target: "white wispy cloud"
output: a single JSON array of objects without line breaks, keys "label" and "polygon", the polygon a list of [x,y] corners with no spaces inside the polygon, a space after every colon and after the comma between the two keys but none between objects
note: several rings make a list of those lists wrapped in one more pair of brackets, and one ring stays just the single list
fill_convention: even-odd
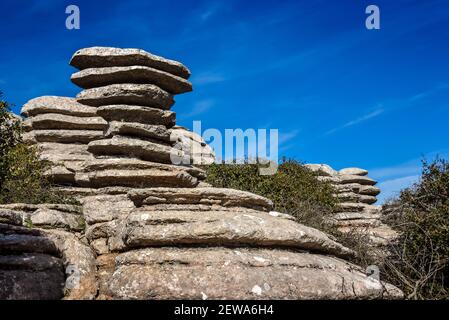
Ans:
[{"label": "white wispy cloud", "polygon": [[202,100],[195,103],[192,109],[189,113],[183,115],[183,117],[191,117],[199,115],[207,111],[212,107],[215,105],[215,100],[211,99],[205,99],[207,100]]},{"label": "white wispy cloud", "polygon": [[201,85],[225,81],[226,79],[222,74],[209,72],[204,72],[206,73],[201,73],[193,77],[191,81],[195,85]]},{"label": "white wispy cloud", "polygon": [[420,175],[412,175],[388,180],[387,180],[377,185],[381,190],[381,192],[378,196],[378,203],[382,204],[386,201],[398,195],[402,189],[412,186],[415,183],[419,181]]},{"label": "white wispy cloud", "polygon": [[372,112],[355,119],[350,121],[346,123],[341,126],[334,128],[326,132],[325,135],[329,135],[346,128],[349,127],[359,124],[373,118],[378,116],[384,112],[384,111],[383,107]]},{"label": "white wispy cloud", "polygon": [[299,129],[295,129],[287,132],[279,132],[278,142],[280,146],[281,145],[293,139],[299,134],[300,130]]}]

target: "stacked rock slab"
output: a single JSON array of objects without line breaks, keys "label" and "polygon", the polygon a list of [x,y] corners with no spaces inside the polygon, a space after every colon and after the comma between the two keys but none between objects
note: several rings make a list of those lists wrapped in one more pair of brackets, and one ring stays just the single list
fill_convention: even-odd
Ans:
[{"label": "stacked rock slab", "polygon": [[[195,168],[171,164],[167,157],[171,147],[167,139],[167,132],[174,127],[174,115],[168,110],[172,103],[171,95],[187,91],[191,87],[186,80],[189,71],[179,63],[155,56],[139,49],[95,48],[81,49],[73,56],[71,64],[82,70],[71,78],[87,89],[77,96],[78,103],[96,108],[96,115],[107,121],[103,139],[90,141],[86,148],[90,156],[75,175],[85,178],[76,178],[98,188],[70,186],[71,192],[80,195],[81,208],[76,208],[84,223],[78,224],[75,208],[50,207],[51,213],[39,215],[40,206],[27,209],[19,204],[0,207],[0,221],[7,231],[0,233],[0,248],[14,248],[2,256],[9,270],[32,270],[37,264],[27,269],[23,261],[15,262],[25,254],[36,256],[41,253],[47,254],[31,298],[56,298],[61,288],[70,289],[67,298],[128,299],[365,299],[402,296],[398,289],[366,275],[362,269],[347,261],[354,253],[321,231],[299,224],[289,215],[272,211],[272,202],[264,197],[239,190],[205,187],[192,179],[201,174]],[[32,231],[46,242],[58,244],[54,229],[77,242],[69,242],[64,246],[42,252],[33,241],[26,241],[20,234]],[[0,277],[1,297],[31,297],[23,294],[26,283],[8,281]],[[53,277],[54,295],[48,297],[35,288]],[[178,173],[172,176],[150,180],[156,170]],[[132,182],[139,179],[139,175],[145,176],[138,187]],[[86,254],[79,244],[87,246],[90,254]],[[74,277],[63,270],[61,266],[73,271]],[[91,270],[93,256],[97,270]],[[56,277],[52,275],[53,270],[60,270]],[[58,285],[64,278],[66,285]]]},{"label": "stacked rock slab", "polygon": [[359,168],[345,168],[337,171],[325,164],[308,164],[305,166],[318,174],[317,178],[321,181],[326,181],[331,183],[337,191],[335,195],[339,201],[336,212],[333,217],[333,223],[339,227],[338,229],[343,232],[351,232],[356,231],[368,235],[374,244],[386,244],[396,237],[396,233],[390,228],[381,222],[381,206],[375,205],[377,201],[376,196],[380,193],[380,189],[375,186],[377,182],[367,176],[369,171]]},{"label": "stacked rock slab", "polygon": [[188,79],[190,71],[180,63],[150,54],[142,50],[95,47],[80,50],[74,54],[70,64],[81,70],[70,77],[73,83],[85,89],[77,95],[77,102],[96,108],[97,115],[103,118],[107,124],[103,139],[89,142],[88,149],[98,160],[87,165],[85,171],[89,172],[85,177],[91,187],[105,187],[115,185],[133,187],[195,187],[202,178],[202,171],[189,166],[185,167],[172,165],[173,156],[181,159],[185,156],[182,150],[173,148],[172,128],[175,124],[176,116],[170,109],[174,103],[173,95],[192,91],[192,86]]}]

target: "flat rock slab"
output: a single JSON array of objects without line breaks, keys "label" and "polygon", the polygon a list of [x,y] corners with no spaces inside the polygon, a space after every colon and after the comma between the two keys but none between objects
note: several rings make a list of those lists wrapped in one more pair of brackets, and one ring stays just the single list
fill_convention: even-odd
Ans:
[{"label": "flat rock slab", "polygon": [[140,49],[104,47],[91,47],[78,50],[72,57],[70,64],[71,65],[79,69],[104,67],[127,66],[132,66],[137,65],[146,66],[161,70],[178,76],[187,79],[190,75],[190,71],[184,65],[179,62],[160,57]]},{"label": "flat rock slab", "polygon": [[87,225],[90,225],[102,222],[106,222],[114,220],[118,218],[125,218],[129,214],[131,210],[135,208],[133,203],[125,193],[120,195],[101,195],[87,196],[82,200],[83,204],[83,213],[85,217]]},{"label": "flat rock slab", "polygon": [[341,209],[338,211],[355,212],[361,212],[363,211],[367,213],[377,213],[381,210],[381,206],[365,204],[365,203],[342,202],[337,204],[337,207]]},{"label": "flat rock slab", "polygon": [[363,195],[377,196],[381,191],[378,187],[367,185],[362,185],[358,183],[346,183],[348,184],[334,185],[334,187],[339,193],[352,192],[357,193]]},{"label": "flat rock slab", "polygon": [[198,179],[188,174],[187,172],[179,170],[162,170],[155,168],[150,169],[128,170],[105,170],[92,172],[88,174],[90,186],[98,188],[110,186],[123,186],[139,188],[146,187],[195,187],[198,183]]},{"label": "flat rock slab", "polygon": [[317,251],[342,257],[353,256],[353,251],[332,240],[324,233],[316,229],[310,228],[287,219],[272,216],[265,212],[240,212],[237,207],[234,211],[150,211],[142,207],[132,211],[125,221],[123,228],[117,228],[117,235],[124,243],[127,248],[139,248],[151,246],[205,245],[224,246],[250,246],[295,248],[299,250]]},{"label": "flat rock slab", "polygon": [[105,292],[99,292],[106,297],[118,299],[222,299],[373,299],[388,296],[398,298],[402,297],[402,292],[395,287],[365,275],[360,268],[342,260],[326,256],[280,250],[237,248],[150,248],[141,250],[128,252],[117,256],[115,272],[111,273]]},{"label": "flat rock slab", "polygon": [[139,158],[140,159],[156,162],[167,163],[171,163],[171,155],[175,155],[182,156],[179,151],[168,146],[159,144],[153,142],[132,138],[120,136],[115,136],[110,139],[99,140],[88,143],[88,151],[89,151],[96,155],[109,155],[111,156],[116,155]]},{"label": "flat rock slab", "polygon": [[338,172],[332,168],[328,165],[324,164],[305,164],[304,166],[313,172],[315,172],[320,175],[325,176],[335,176]]},{"label": "flat rock slab", "polygon": [[106,170],[136,170],[157,169],[163,171],[174,171],[178,170],[189,174],[201,180],[205,179],[206,177],[205,171],[196,167],[192,166],[181,166],[138,160],[140,159],[124,158],[109,158],[107,159],[95,159],[85,162],[82,171],[85,172],[92,172]]},{"label": "flat rock slab", "polygon": [[152,84],[113,84],[106,86],[83,90],[76,97],[77,101],[83,104],[93,106],[112,105],[116,104],[139,105],[152,107],[166,110],[170,109],[174,102],[172,95]]},{"label": "flat rock slab", "polygon": [[341,184],[356,183],[363,185],[367,185],[371,186],[376,184],[378,182],[366,176],[353,175],[347,174],[342,174],[344,175],[339,175],[338,178]]},{"label": "flat rock slab", "polygon": [[96,108],[81,104],[77,102],[75,98],[64,97],[54,96],[42,96],[30,100],[22,106],[21,114],[27,117],[36,116],[36,115],[50,113],[67,115],[81,117],[92,117],[96,116]]},{"label": "flat rock slab", "polygon": [[143,106],[127,105],[106,105],[104,106],[100,106],[97,111],[100,116],[109,121],[116,121],[134,123],[138,123],[158,125],[162,125],[168,127],[174,126],[176,119],[176,113],[171,111],[148,107]]},{"label": "flat rock slab", "polygon": [[142,123],[132,122],[110,121],[105,136],[106,137],[112,137],[116,135],[132,136],[141,137],[159,140],[169,143],[170,141],[170,132],[164,125],[154,124],[146,124]]},{"label": "flat rock slab", "polygon": [[346,174],[353,175],[357,175],[364,176],[368,174],[368,171],[364,169],[353,167],[355,168],[345,168],[338,171],[339,174],[348,175]]},{"label": "flat rock slab", "polygon": [[149,189],[139,189],[133,190],[128,193],[130,199],[134,201],[135,205],[138,207],[146,205],[165,203],[170,204],[192,204],[219,205],[225,207],[244,207],[256,209],[264,211],[270,211],[273,206],[272,201],[266,198],[249,192],[232,189],[220,188],[153,188]]},{"label": "flat rock slab", "polygon": [[95,130],[35,130],[23,134],[23,138],[25,142],[45,142],[68,143],[81,143],[86,144],[91,141],[98,140],[103,138],[103,131]]},{"label": "flat rock slab", "polygon": [[73,83],[85,89],[104,86],[113,84],[126,83],[149,84],[153,84],[172,94],[179,94],[192,91],[192,84],[183,78],[173,75],[169,73],[145,66],[127,66],[125,67],[117,67],[91,68],[85,69],[74,74],[70,77]]},{"label": "flat rock slab", "polygon": [[365,195],[360,194],[352,192],[345,192],[337,194],[337,198],[341,201],[350,202],[359,202],[369,204],[373,204],[377,202],[377,198],[375,196]]},{"label": "flat rock slab", "polygon": [[99,117],[78,117],[66,115],[58,114],[53,114],[49,113],[47,114],[41,114],[31,118],[26,119],[25,122],[29,122],[32,128],[38,130],[59,129],[68,130],[66,129],[81,130],[104,130],[107,126],[107,122],[103,118]]},{"label": "flat rock slab", "polygon": [[0,300],[58,300],[63,298],[64,294],[64,284],[65,280],[64,267],[62,260],[56,257],[50,255],[37,253],[25,253],[14,255],[0,255]]}]

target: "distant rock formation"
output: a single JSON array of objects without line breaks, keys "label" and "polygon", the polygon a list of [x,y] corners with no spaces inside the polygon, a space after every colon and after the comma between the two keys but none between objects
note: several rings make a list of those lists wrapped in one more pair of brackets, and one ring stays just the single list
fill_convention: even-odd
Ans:
[{"label": "distant rock formation", "polygon": [[364,270],[345,260],[355,254],[321,231],[297,223],[291,216],[272,211],[272,202],[266,198],[243,191],[208,187],[203,184],[205,173],[193,165],[172,165],[170,156],[174,153],[184,157],[191,151],[173,147],[178,142],[188,144],[192,141],[202,147],[208,148],[197,136],[175,125],[175,113],[169,110],[174,103],[173,94],[190,91],[189,70],[180,63],[153,55],[142,50],[95,47],[77,51],[70,63],[81,70],[72,76],[72,81],[85,89],[76,98],[44,97],[33,99],[24,106],[22,112],[28,118],[26,140],[40,147],[43,157],[54,164],[49,174],[60,190],[79,199],[81,206],[12,204],[0,206],[0,298],[40,299],[348,299],[397,298],[403,296],[399,289],[364,274]]},{"label": "distant rock formation", "polygon": [[317,173],[317,178],[321,181],[326,181],[331,183],[337,191],[335,195],[339,201],[336,212],[332,217],[332,221],[338,228],[341,232],[358,232],[367,235],[374,245],[385,245],[397,237],[396,232],[386,225],[381,222],[381,206],[374,205],[377,201],[376,196],[382,191],[376,187],[376,181],[368,177],[368,171],[360,168],[347,168],[337,171],[325,164],[307,164],[304,166]]}]

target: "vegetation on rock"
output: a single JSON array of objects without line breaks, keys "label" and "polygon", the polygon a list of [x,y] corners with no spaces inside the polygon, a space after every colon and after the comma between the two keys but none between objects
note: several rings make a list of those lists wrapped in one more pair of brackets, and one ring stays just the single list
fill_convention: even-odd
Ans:
[{"label": "vegetation on rock", "polygon": [[391,282],[395,284],[403,290],[409,299],[449,299],[449,161],[442,159],[437,159],[430,163],[423,161],[423,167],[420,181],[408,188],[403,190],[397,198],[392,200],[384,206],[384,213],[386,217],[386,222],[398,231],[400,235],[398,241],[392,243],[389,249],[391,253],[385,262],[384,271]]},{"label": "vegetation on rock", "polygon": [[216,187],[230,188],[247,191],[263,196],[273,201],[274,205],[274,210],[294,216],[298,221],[307,225],[322,229],[325,228],[325,217],[332,213],[338,200],[334,197],[335,191],[330,183],[318,181],[315,177],[315,173],[304,167],[302,163],[295,160],[289,160],[283,159],[282,163],[279,165],[278,170],[274,175],[259,175],[259,164],[213,164],[204,167],[207,171],[207,182]]},{"label": "vegetation on rock", "polygon": [[39,203],[74,203],[75,201],[58,194],[56,191],[51,188],[51,184],[45,176],[45,171],[49,170],[49,164],[39,158],[38,149],[34,146],[29,146],[23,143],[21,136],[23,131],[20,118],[14,115],[11,111],[10,104],[4,100],[0,100],[0,204],[21,202],[34,204]]}]

